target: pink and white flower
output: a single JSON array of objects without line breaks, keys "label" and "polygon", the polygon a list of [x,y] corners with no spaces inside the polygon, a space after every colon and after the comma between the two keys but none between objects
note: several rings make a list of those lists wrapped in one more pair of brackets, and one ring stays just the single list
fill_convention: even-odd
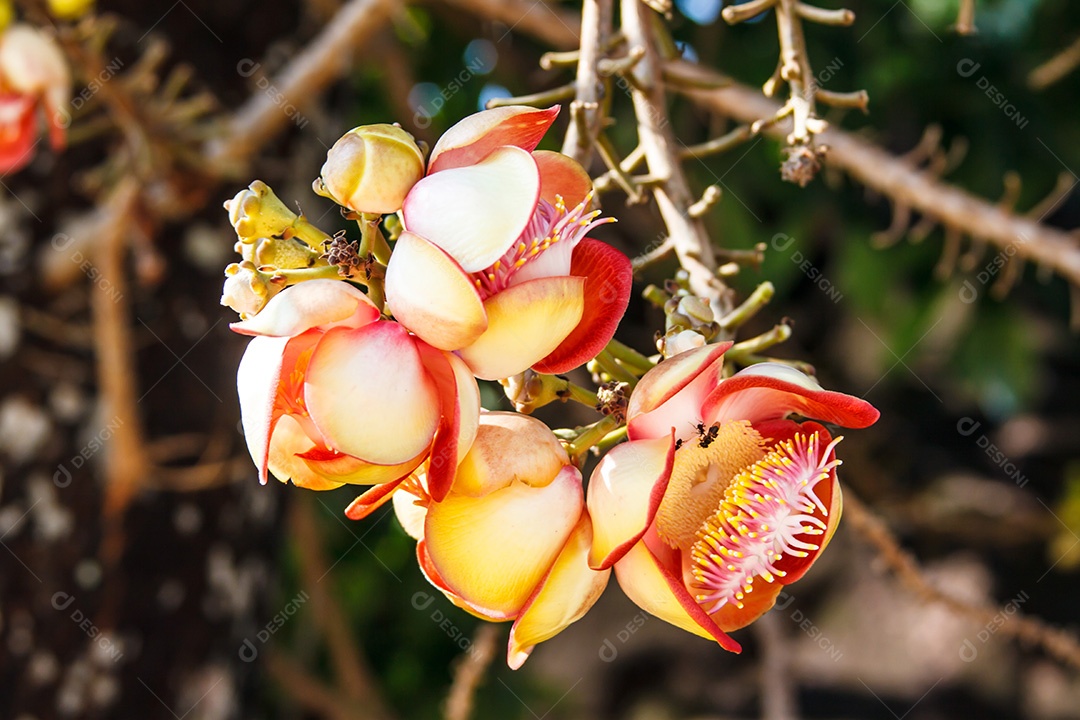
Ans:
[{"label": "pink and white flower", "polygon": [[[423,471],[403,483],[393,496],[394,507],[405,530],[416,539],[419,565],[429,581],[456,605],[479,617],[490,621],[513,621],[508,644],[508,664],[515,670],[525,662],[535,645],[554,636],[584,615],[604,592],[611,570],[592,570],[587,563],[592,539],[591,521],[584,505],[581,474],[551,431],[540,421],[518,413],[482,412],[475,442],[459,467],[452,489],[440,503],[432,500]],[[349,515],[357,518],[369,513],[374,505]]]},{"label": "pink and white flower", "polygon": [[0,174],[18,171],[32,160],[38,139],[39,109],[43,111],[49,126],[49,139],[53,150],[62,150],[66,144],[66,129],[70,119],[65,109],[68,105],[72,83],[67,63],[62,52],[53,39],[40,30],[28,24],[17,23],[10,26],[0,34]]},{"label": "pink and white flower", "polygon": [[802,578],[828,543],[840,517],[842,505],[835,452],[838,441],[820,423],[788,419],[793,414],[859,429],[875,422],[879,414],[867,401],[822,389],[812,378],[786,365],[762,362],[725,379],[720,378],[724,354],[730,342],[689,350],[661,363],[642,378],[630,397],[627,413],[629,442],[615,447],[601,461],[590,480],[587,504],[595,527],[589,565],[597,569],[613,567],[622,589],[641,608],[687,631],[716,640],[726,649],[739,652],[739,645],[726,634],[750,623],[772,607],[782,587]]},{"label": "pink and white flower", "polygon": [[434,146],[425,177],[413,186],[401,208],[405,230],[399,237],[386,272],[386,298],[396,319],[434,347],[458,354],[478,378],[504,378],[532,367],[542,372],[564,372],[593,358],[610,340],[630,298],[631,272],[629,260],[616,249],[586,236],[600,221],[592,207],[592,183],[579,163],[560,153],[534,150],[558,113],[558,106],[543,110],[524,107],[507,107],[480,112],[454,125]]},{"label": "pink and white flower", "polygon": [[480,404],[476,381],[459,358],[431,347],[395,322],[380,319],[380,313],[364,293],[344,281],[311,279],[281,291],[255,316],[231,326],[238,333],[253,336],[238,370],[238,391],[247,446],[264,483],[268,472],[282,480],[313,489],[331,489],[346,484],[380,485],[368,492],[383,495],[428,459],[430,493],[439,500],[450,490],[456,468],[475,438]]}]

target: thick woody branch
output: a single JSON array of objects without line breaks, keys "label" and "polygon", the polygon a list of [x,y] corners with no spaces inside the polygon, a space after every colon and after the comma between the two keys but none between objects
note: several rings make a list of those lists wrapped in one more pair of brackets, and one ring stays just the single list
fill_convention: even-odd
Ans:
[{"label": "thick woody branch", "polygon": [[342,76],[351,66],[357,50],[385,24],[396,5],[388,0],[352,0],[343,6],[322,31],[272,82],[281,95],[260,92],[253,94],[229,121],[225,135],[212,141],[207,149],[208,165],[219,173],[226,174],[236,165],[241,163],[287,126],[293,119],[281,109],[285,103],[303,109],[314,101],[324,88]]},{"label": "thick woody branch", "polygon": [[691,194],[679,160],[679,146],[673,135],[667,113],[660,61],[650,29],[652,11],[637,0],[622,0],[622,27],[630,46],[644,49],[645,55],[632,71],[634,78],[632,96],[638,127],[639,138],[651,175],[660,180],[653,188],[653,193],[681,264],[689,273],[690,288],[695,295],[713,299],[722,299],[724,287],[715,274],[716,262],[712,246],[701,221],[693,217],[689,211],[695,200]]},{"label": "thick woody branch", "polygon": [[[888,196],[896,202],[937,220],[944,226],[958,229],[973,237],[985,240],[1004,249],[1012,249],[1017,256],[1051,268],[1074,284],[1080,285],[1080,246],[1070,234],[1047,226],[1031,218],[1019,216],[959,188],[942,181],[869,142],[831,126],[817,136],[829,149],[824,162],[844,171],[867,187]],[[712,91],[691,91],[686,94],[697,104],[738,121],[753,122],[758,118],[773,116],[780,106],[746,85],[736,84],[729,87]],[[783,138],[788,130],[782,125],[764,128],[767,135]]]},{"label": "thick woody branch", "polygon": [[599,131],[602,118],[601,105],[603,87],[599,78],[598,67],[612,29],[612,0],[584,0],[581,19],[581,39],[575,84],[575,98],[570,107],[571,119],[562,148],[563,153],[587,166],[592,154],[592,146]]}]

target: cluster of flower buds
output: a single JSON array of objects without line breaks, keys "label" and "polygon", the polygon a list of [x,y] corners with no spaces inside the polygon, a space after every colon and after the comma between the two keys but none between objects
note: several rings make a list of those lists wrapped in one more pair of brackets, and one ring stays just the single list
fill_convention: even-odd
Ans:
[{"label": "cluster of flower buds", "polygon": [[[226,203],[243,261],[228,267],[223,302],[243,313],[233,330],[252,337],[239,368],[238,386],[245,437],[260,475],[314,490],[368,485],[345,512],[358,521],[391,501],[402,526],[416,540],[419,569],[452,603],[484,619],[513,622],[506,659],[516,669],[535,647],[584,615],[604,590],[612,570],[629,597],[650,613],[737,652],[726,632],[744,626],[772,606],[781,587],[804,575],[832,535],[841,510],[833,439],[822,424],[789,420],[793,414],[858,428],[871,424],[878,413],[862,400],[823,390],[809,377],[789,366],[761,363],[723,379],[722,362],[730,343],[710,344],[720,329],[709,303],[690,294],[677,277],[669,290],[660,364],[611,340],[630,298],[631,265],[623,253],[587,235],[601,223],[588,173],[567,155],[535,149],[559,110],[509,107],[480,112],[449,128],[427,158],[409,135],[396,126],[378,125],[352,129],[332,147],[314,189],[342,206],[344,216],[359,223],[360,239],[329,238],[257,181]],[[548,402],[572,399],[590,405],[605,417],[585,430],[556,432],[525,414]],[[482,411],[477,379],[499,379],[520,413]],[[560,375],[588,362],[609,378],[594,394]],[[580,468],[585,453],[608,447],[585,490]]]}]

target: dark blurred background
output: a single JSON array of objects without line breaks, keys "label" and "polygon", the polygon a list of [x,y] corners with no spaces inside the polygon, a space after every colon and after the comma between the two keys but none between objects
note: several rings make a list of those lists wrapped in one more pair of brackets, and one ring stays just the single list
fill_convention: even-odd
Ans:
[{"label": "dark blurred background", "polygon": [[[235,314],[217,304],[235,238],[220,203],[257,177],[331,233],[347,224],[309,189],[329,145],[355,124],[396,121],[428,142],[491,97],[529,93],[568,82],[569,71],[538,68],[546,45],[510,26],[434,0],[411,6],[355,54],[353,72],[298,115],[290,131],[256,154],[249,176],[208,188],[204,210],[162,224],[148,240],[161,267],[126,284],[140,431],[151,462],[122,518],[104,512],[104,470],[122,427],[100,404],[90,281],[80,272],[47,287],[44,269],[93,204],[82,181],[113,147],[93,137],[5,179],[0,203],[0,718],[403,718],[439,717],[455,665],[479,623],[443,599],[420,576],[412,547],[389,509],[360,524],[341,513],[355,491],[312,493],[274,483],[259,487],[238,427],[235,370],[245,342],[227,329]],[[732,282],[744,294],[768,278],[778,295],[747,330],[747,337],[789,316],[796,332],[777,354],[812,362],[824,387],[866,397],[882,411],[881,422],[844,440],[842,483],[886,520],[938,589],[967,601],[999,608],[1000,626],[922,602],[886,571],[875,550],[845,522],[824,557],[760,629],[735,634],[746,650],[738,657],[638,612],[613,582],[591,614],[537,651],[520,672],[506,670],[502,655],[507,629],[500,626],[495,660],[476,697],[475,718],[739,718],[759,716],[771,681],[761,643],[775,643],[789,668],[779,679],[805,718],[1080,718],[1078,670],[998,632],[1017,611],[1075,631],[1080,590],[1080,346],[1070,324],[1067,282],[1027,267],[1009,294],[994,298],[980,275],[1000,250],[965,247],[958,268],[935,275],[946,245],[940,228],[919,241],[875,235],[891,225],[891,204],[829,169],[805,190],[779,180],[780,144],[764,138],[687,167],[697,190],[719,181],[725,195],[707,219],[715,241],[728,249],[770,245],[761,272],[746,269]],[[1080,168],[1080,72],[1036,92],[1027,76],[1080,35],[1080,12],[1067,0],[978,2],[975,36],[956,35],[957,1],[854,2],[854,27],[808,27],[809,55],[824,89],[870,91],[870,113],[828,114],[832,122],[902,155],[936,125],[944,149],[963,150],[944,180],[996,201],[1015,172],[1018,212],[1026,211]],[[107,55],[135,64],[146,33],[169,43],[165,67],[191,66],[195,86],[214,94],[225,111],[264,89],[241,69],[257,61],[272,77],[333,17],[337,1],[181,3],[102,2],[98,8],[119,18]],[[714,0],[679,1],[671,26],[686,54],[747,84],[760,85],[776,66],[774,18],[728,28]],[[597,234],[636,256],[663,231],[654,206],[627,207],[615,191],[602,198],[605,209],[622,220]],[[689,145],[725,131],[725,124],[676,97],[672,109],[675,132]],[[648,352],[663,315],[635,298],[618,335]],[[629,101],[616,97],[612,137],[625,154],[636,143]],[[1046,213],[1044,222],[1067,229],[1080,226],[1080,200],[1070,194]],[[571,427],[590,418],[559,407],[543,419]],[[671,275],[674,261],[643,272],[638,289]],[[506,404],[494,385],[484,392],[488,408]],[[557,149],[565,118],[544,143]],[[820,272],[813,280],[799,266],[805,258]],[[1012,110],[985,92],[992,83]]]}]

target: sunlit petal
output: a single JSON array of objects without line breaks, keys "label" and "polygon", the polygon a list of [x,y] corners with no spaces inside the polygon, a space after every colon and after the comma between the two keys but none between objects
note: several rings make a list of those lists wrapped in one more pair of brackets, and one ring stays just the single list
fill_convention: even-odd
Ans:
[{"label": "sunlit petal", "polygon": [[259,313],[250,319],[229,325],[236,332],[242,334],[281,337],[294,336],[316,327],[361,327],[377,320],[380,313],[363,292],[346,282],[328,279],[306,281],[285,289],[273,297]]},{"label": "sunlit petal", "polygon": [[442,135],[431,152],[428,172],[433,173],[477,163],[500,146],[512,145],[527,151],[533,151],[560,112],[558,105],[545,109],[522,106],[511,106],[486,110],[470,115],[453,126]]},{"label": "sunlit petal", "polygon": [[436,173],[421,180],[411,190],[401,211],[406,229],[423,237],[444,250],[468,273],[486,269],[503,256],[525,229],[534,212],[539,195],[539,171],[530,153],[515,147],[499,147],[480,163]]}]

